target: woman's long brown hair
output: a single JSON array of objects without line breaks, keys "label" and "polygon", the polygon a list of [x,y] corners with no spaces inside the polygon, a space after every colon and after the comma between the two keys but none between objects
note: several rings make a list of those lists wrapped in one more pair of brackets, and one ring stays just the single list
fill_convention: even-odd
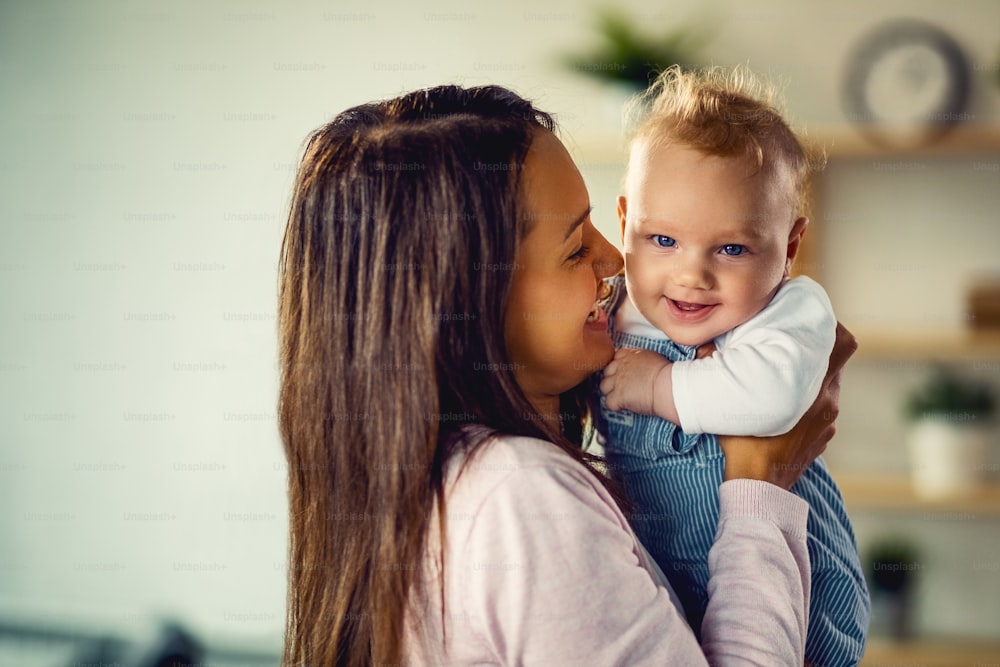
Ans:
[{"label": "woman's long brown hair", "polygon": [[582,463],[590,460],[579,448],[585,405],[582,389],[564,396],[564,411],[572,416],[558,433],[547,430],[515,382],[503,338],[503,321],[517,242],[525,232],[518,196],[519,176],[534,132],[554,130],[552,118],[504,88],[444,86],[349,109],[310,136],[299,168],[282,249],[279,294],[280,377],[279,422],[288,462],[290,529],[287,620],[284,662],[287,667],[401,663],[404,620],[412,595],[419,593],[428,532],[435,512],[444,521],[444,465],[458,447],[476,448],[495,432],[547,438]]}]

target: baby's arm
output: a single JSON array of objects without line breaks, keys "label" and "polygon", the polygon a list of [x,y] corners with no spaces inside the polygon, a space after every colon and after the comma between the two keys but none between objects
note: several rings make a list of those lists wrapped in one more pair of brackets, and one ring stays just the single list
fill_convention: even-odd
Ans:
[{"label": "baby's arm", "polygon": [[657,353],[647,350],[623,348],[617,350],[611,363],[605,368],[600,388],[605,395],[605,403],[610,410],[617,411],[624,409],[641,414],[651,414],[676,424],[680,423],[674,402],[671,362]]},{"label": "baby's arm", "polygon": [[786,284],[770,304],[750,321],[719,338],[719,350],[707,359],[678,362],[671,367],[675,407],[682,427],[688,433],[704,433],[765,436],[784,433],[797,422],[816,396],[826,370],[836,331],[836,320],[826,294],[818,284],[806,278],[798,278]]}]

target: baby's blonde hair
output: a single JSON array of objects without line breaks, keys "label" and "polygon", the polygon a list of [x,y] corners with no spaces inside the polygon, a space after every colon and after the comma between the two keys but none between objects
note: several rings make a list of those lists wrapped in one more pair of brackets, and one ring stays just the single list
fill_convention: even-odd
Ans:
[{"label": "baby's blonde hair", "polygon": [[776,90],[743,66],[733,68],[713,67],[696,71],[684,71],[675,65],[662,72],[642,95],[634,99],[626,111],[634,131],[631,143],[642,142],[658,145],[676,142],[708,155],[723,157],[745,157],[760,170],[776,174],[778,166],[786,166],[792,181],[792,203],[800,213],[805,214],[810,174],[824,165],[822,155],[811,155],[783,117],[780,98]]}]

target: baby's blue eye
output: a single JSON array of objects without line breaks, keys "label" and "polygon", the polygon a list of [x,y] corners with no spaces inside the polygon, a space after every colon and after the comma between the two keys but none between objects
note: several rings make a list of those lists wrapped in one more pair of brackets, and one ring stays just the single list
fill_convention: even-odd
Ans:
[{"label": "baby's blue eye", "polygon": [[720,249],[720,252],[728,256],[738,256],[744,254],[746,250],[745,246],[738,244],[727,244]]},{"label": "baby's blue eye", "polygon": [[667,248],[675,246],[675,240],[669,236],[661,235],[654,235],[653,238],[654,242],[660,247]]}]

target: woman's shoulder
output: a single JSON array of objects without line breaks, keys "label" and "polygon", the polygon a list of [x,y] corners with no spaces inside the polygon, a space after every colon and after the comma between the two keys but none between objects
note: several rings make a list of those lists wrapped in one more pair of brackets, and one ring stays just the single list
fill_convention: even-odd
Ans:
[{"label": "woman's shoulder", "polygon": [[455,455],[448,468],[447,486],[462,487],[473,485],[480,488],[494,484],[499,484],[525,474],[546,473],[586,477],[594,477],[591,472],[552,442],[534,437],[499,434],[490,434],[473,447],[468,447]]},{"label": "woman's shoulder", "polygon": [[560,467],[581,467],[574,459],[552,442],[535,437],[493,433],[481,437],[480,442],[460,453],[455,463],[466,466],[478,463],[482,465],[488,462],[496,467],[482,468],[489,472],[513,472],[516,468],[552,465]]},{"label": "woman's shoulder", "polygon": [[473,513],[486,502],[497,503],[558,502],[610,508],[617,513],[617,505],[596,474],[551,442],[533,437],[497,434],[491,436],[471,450],[457,455],[449,466],[446,482],[446,490],[449,513],[458,508]]}]

